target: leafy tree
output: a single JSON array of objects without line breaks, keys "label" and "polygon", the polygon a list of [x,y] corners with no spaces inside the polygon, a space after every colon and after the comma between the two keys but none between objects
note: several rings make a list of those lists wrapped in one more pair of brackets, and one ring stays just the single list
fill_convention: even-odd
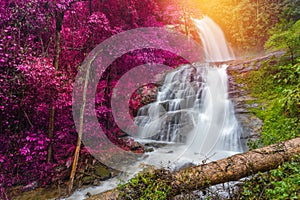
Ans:
[{"label": "leafy tree", "polygon": [[279,16],[283,9],[283,1],[263,0],[243,0],[239,1],[233,0],[217,0],[208,2],[204,0],[196,1],[196,0],[192,2],[201,10],[203,14],[210,16],[212,18],[221,26],[225,33],[227,39],[231,44],[237,52],[255,52],[263,50],[263,46],[265,42],[268,38],[268,30],[274,26],[279,20]]},{"label": "leafy tree", "polygon": [[294,22],[300,20],[300,0],[285,0],[284,3],[284,9],[280,16],[281,19],[284,19],[289,22],[292,21]]},{"label": "leafy tree", "polygon": [[[113,35],[132,28],[162,26],[167,18],[162,19],[161,10],[154,1],[148,0],[143,2],[135,0],[102,1],[94,0],[85,1],[81,0],[59,0],[55,1],[41,0],[7,0],[0,2],[0,80],[1,85],[0,94],[0,166],[1,170],[0,175],[0,199],[6,199],[5,189],[13,186],[28,185],[42,186],[57,181],[68,176],[70,165],[75,147],[77,134],[74,125],[72,113],[72,88],[79,66],[85,57],[96,45]],[[106,133],[113,142],[130,151],[130,144],[118,139],[119,128],[114,123],[109,103],[109,98],[118,79],[127,71],[138,65],[148,62],[166,64],[174,67],[183,61],[171,53],[160,50],[142,49],[127,54],[116,60],[108,69],[100,81],[96,98],[96,112],[101,126],[106,129]],[[51,107],[55,108],[53,124],[53,137],[48,135],[50,112]],[[51,142],[53,146],[53,162],[47,162],[47,148]],[[88,152],[83,149],[82,154]]]},{"label": "leafy tree", "polygon": [[289,28],[286,30],[275,30],[274,32],[268,40],[265,45],[266,48],[273,50],[286,50],[288,53],[290,57],[292,64],[295,64],[295,59],[296,55],[300,48],[300,20],[299,20]]}]

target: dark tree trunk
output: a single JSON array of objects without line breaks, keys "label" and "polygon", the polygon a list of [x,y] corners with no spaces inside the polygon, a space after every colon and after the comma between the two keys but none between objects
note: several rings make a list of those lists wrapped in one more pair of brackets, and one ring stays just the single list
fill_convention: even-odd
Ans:
[{"label": "dark tree trunk", "polygon": [[[62,27],[62,23],[64,15],[64,12],[56,12],[55,18],[56,22],[55,35],[55,43],[54,56],[53,65],[57,71],[59,68],[59,58],[61,49],[60,46],[60,39]],[[55,109],[53,105],[50,106],[49,125],[48,136],[50,140],[50,143],[48,147],[47,156],[47,162],[51,162],[53,158],[52,137],[53,138],[54,131],[55,113]]]},{"label": "dark tree trunk", "polygon": [[92,15],[92,0],[89,0],[89,15]]}]

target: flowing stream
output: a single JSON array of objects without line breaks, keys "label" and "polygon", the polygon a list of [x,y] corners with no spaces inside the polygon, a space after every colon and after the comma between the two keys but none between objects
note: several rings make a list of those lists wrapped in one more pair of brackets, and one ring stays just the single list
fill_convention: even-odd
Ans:
[{"label": "flowing stream", "polygon": [[69,199],[84,199],[84,195],[88,192],[94,194],[102,192],[117,186],[119,179],[127,180],[143,169],[144,166],[164,167],[174,170],[191,165],[195,165],[227,157],[234,154],[242,152],[243,148],[240,141],[240,136],[242,130],[235,116],[233,105],[228,96],[228,85],[226,69],[227,65],[222,63],[230,60],[234,60],[234,55],[227,43],[223,33],[219,26],[208,17],[204,16],[201,20],[193,19],[195,25],[198,29],[199,35],[201,39],[206,59],[206,63],[200,63],[189,65],[184,65],[172,71],[165,76],[163,84],[158,93],[156,102],[146,105],[139,110],[138,115],[135,119],[136,124],[140,126],[137,141],[152,148],[153,152],[148,152],[145,157],[134,166],[129,166],[129,173],[123,174],[119,177],[106,181],[102,185],[75,192]]}]

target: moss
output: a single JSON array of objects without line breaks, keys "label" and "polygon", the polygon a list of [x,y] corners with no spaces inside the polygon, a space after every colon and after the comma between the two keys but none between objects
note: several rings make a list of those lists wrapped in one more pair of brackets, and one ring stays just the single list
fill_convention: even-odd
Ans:
[{"label": "moss", "polygon": [[103,180],[107,179],[111,177],[111,173],[107,168],[102,165],[96,165],[95,168],[95,174],[99,177],[100,177],[101,180]]},{"label": "moss", "polygon": [[246,102],[259,105],[253,108],[249,108],[249,111],[253,113],[258,117],[263,120],[264,124],[262,130],[262,139],[258,142],[267,145],[281,141],[291,139],[300,135],[299,117],[300,117],[299,99],[298,97],[300,93],[298,89],[300,80],[293,77],[299,76],[300,71],[300,67],[291,66],[289,63],[284,63],[281,58],[279,60],[273,57],[268,60],[261,61],[261,67],[257,70],[252,71],[243,76],[241,81],[245,83],[246,89],[250,91],[250,95],[256,99],[254,100],[250,100]]},{"label": "moss", "polygon": [[125,200],[128,199],[142,199],[140,200],[147,199],[154,199],[161,200],[168,199],[171,193],[172,189],[171,184],[172,180],[172,176],[171,176],[169,171],[161,169],[162,170],[153,170],[146,172],[139,173],[136,177],[132,178],[128,183],[119,185],[118,189],[120,193],[119,194],[119,199]]}]

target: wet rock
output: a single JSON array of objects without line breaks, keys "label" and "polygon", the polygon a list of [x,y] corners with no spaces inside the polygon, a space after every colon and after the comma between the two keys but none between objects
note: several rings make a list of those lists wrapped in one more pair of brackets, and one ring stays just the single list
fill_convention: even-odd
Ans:
[{"label": "wet rock", "polygon": [[153,152],[154,150],[154,148],[150,147],[151,148],[147,148],[146,147],[145,152]]},{"label": "wet rock", "polygon": [[131,137],[128,137],[120,139],[130,150],[136,153],[143,153],[144,151],[144,147],[141,143],[137,142],[132,138]]},{"label": "wet rock", "polygon": [[245,108],[238,108],[236,109],[235,110],[236,115],[237,114],[242,114],[250,112]]},{"label": "wet rock", "polygon": [[87,192],[85,196],[89,198],[90,196],[91,198],[92,194],[88,192]]},{"label": "wet rock", "polygon": [[[94,186],[99,186],[101,183],[99,179],[95,179],[92,184]],[[111,175],[111,177],[112,177],[112,176]]]},{"label": "wet rock", "polygon": [[237,83],[237,79],[243,80],[243,76],[249,73],[253,70],[257,70],[260,66],[260,62],[270,57],[262,57],[254,60],[246,61],[242,61],[233,64],[229,66],[227,70],[229,77],[229,95],[234,105],[236,116],[239,122],[243,129],[241,136],[241,141],[244,147],[248,148],[247,144],[249,140],[256,140],[260,138],[263,122],[259,118],[252,114],[249,110],[253,108],[258,108],[259,105],[256,103],[248,103],[256,100],[248,94],[250,94],[244,83]]},{"label": "wet rock", "polygon": [[247,114],[243,114],[245,115],[239,115],[238,118],[240,122],[244,128],[244,131],[248,133],[246,137],[249,138],[257,138],[260,134],[262,128],[263,122],[257,117],[253,115]]},{"label": "wet rock", "polygon": [[153,142],[146,143],[145,146],[149,147],[160,148],[161,148],[167,145],[166,143],[158,142],[153,141]]}]

